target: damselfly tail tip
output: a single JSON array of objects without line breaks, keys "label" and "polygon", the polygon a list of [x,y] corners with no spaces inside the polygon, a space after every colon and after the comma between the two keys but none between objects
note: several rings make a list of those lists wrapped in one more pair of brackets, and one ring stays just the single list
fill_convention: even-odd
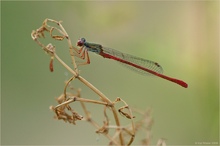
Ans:
[{"label": "damselfly tail tip", "polygon": [[188,88],[188,84],[183,81],[180,80],[176,83],[178,84],[185,88]]}]

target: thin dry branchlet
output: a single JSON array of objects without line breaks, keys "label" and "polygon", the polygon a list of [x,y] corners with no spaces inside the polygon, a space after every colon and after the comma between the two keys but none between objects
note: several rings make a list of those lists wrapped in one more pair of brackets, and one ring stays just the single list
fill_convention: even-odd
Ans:
[{"label": "thin dry branchlet", "polygon": [[[89,58],[87,58],[87,62],[79,64],[76,64],[75,57],[85,60],[85,54],[79,54],[82,52],[73,46],[69,37],[69,36],[62,25],[60,21],[49,19],[45,19],[42,25],[37,29],[32,31],[31,36],[34,41],[48,54],[49,54],[51,58],[49,66],[51,73],[53,70],[53,60],[56,59],[72,74],[72,77],[66,82],[64,87],[63,92],[57,99],[58,105],[54,106],[50,106],[50,108],[55,114],[54,118],[66,122],[76,125],[76,121],[87,121],[96,128],[96,133],[104,135],[109,141],[109,145],[131,145],[134,140],[135,135],[138,130],[145,125],[147,125],[147,132],[150,132],[152,124],[150,119],[145,120],[151,116],[145,115],[143,119],[136,123],[134,121],[135,116],[133,116],[132,110],[126,102],[120,98],[116,98],[116,100],[112,101],[100,91],[85,79],[79,75],[78,68],[79,65],[88,64]],[[56,53],[55,46],[50,43],[46,45],[42,44],[39,39],[46,38],[46,33],[49,33],[49,36],[53,39],[61,42],[67,40],[70,55],[74,70],[66,64]],[[95,93],[97,94],[97,100],[93,100],[88,98],[82,98],[79,90],[75,93],[72,92],[72,87],[70,87],[70,83],[76,79],[80,81],[84,84]],[[87,108],[85,103],[89,103],[95,106],[103,106],[104,110],[103,119],[104,117],[103,125],[99,125],[92,117],[92,115]],[[76,111],[71,107],[77,102],[79,102],[83,110],[83,116]],[[120,118],[125,118],[130,123],[126,126],[122,126],[120,120],[119,113],[123,116]],[[114,118],[110,119],[106,111],[108,110],[112,113]],[[149,136],[148,136],[143,144],[149,145]],[[124,104],[117,109],[116,106],[119,101]],[[110,125],[110,120],[114,120],[115,125]],[[115,131],[112,136],[109,131],[112,129]],[[157,143],[164,146],[164,140]],[[48,25],[49,22],[53,26]]]}]

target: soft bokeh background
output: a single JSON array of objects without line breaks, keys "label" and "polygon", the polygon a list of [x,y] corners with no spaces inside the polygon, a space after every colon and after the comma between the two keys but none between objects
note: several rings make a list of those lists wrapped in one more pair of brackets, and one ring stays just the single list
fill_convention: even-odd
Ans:
[{"label": "soft bokeh background", "polygon": [[[83,2],[1,2],[1,9],[1,86],[1,144],[6,145],[29,145],[33,144],[44,145],[64,144],[79,145],[106,145],[107,141],[105,137],[95,134],[95,128],[86,122],[77,122],[76,126],[52,119],[54,114],[49,109],[49,105],[56,105],[54,98],[62,93],[65,80],[72,76],[55,60],[55,70],[52,74],[48,68],[50,58],[41,49],[31,38],[30,34],[32,30],[39,28],[45,18],[49,18],[62,21],[74,45],[79,37],[85,37],[88,41],[98,43],[140,57],[159,62],[165,70],[164,74],[184,80],[190,85],[187,89],[162,79],[150,76],[142,76],[122,67],[112,60],[105,59],[95,54],[90,53],[91,64],[80,68],[82,76],[92,83],[112,100],[118,97],[123,98],[129,105],[143,109],[151,108],[153,112],[154,124],[152,128],[152,139],[151,144],[155,144],[159,138],[165,138],[168,145],[193,145],[197,142],[216,144],[219,140],[219,57],[219,1],[189,1],[175,2],[161,1],[123,2]],[[94,99],[99,98],[78,81],[72,84],[77,88],[81,88],[83,97]],[[71,64],[66,43],[61,43],[62,49],[57,50],[67,63]],[[134,144],[140,144],[141,135],[137,135]],[[101,115],[94,105],[88,105],[92,110]],[[75,109],[80,111],[80,106],[76,104]]]}]

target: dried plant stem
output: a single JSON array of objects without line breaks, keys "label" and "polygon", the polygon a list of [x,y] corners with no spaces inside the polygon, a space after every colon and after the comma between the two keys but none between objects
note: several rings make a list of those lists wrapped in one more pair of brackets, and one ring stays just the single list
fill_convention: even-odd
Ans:
[{"label": "dried plant stem", "polygon": [[[63,92],[57,100],[59,104],[56,106],[51,108],[56,114],[56,118],[63,120],[70,123],[76,124],[75,121],[80,120],[86,120],[92,124],[92,125],[98,129],[96,132],[104,135],[110,140],[109,145],[129,145],[133,142],[135,135],[136,128],[133,120],[134,118],[132,111],[128,104],[120,98],[116,98],[116,100],[112,101],[104,94],[83,77],[79,75],[78,69],[78,65],[75,61],[75,56],[84,59],[83,54],[80,55],[80,51],[72,45],[71,41],[67,33],[64,28],[61,24],[61,21],[57,21],[50,19],[45,19],[42,25],[39,29],[32,31],[31,36],[34,41],[40,46],[41,46],[44,51],[49,54],[51,58],[50,65],[50,70],[53,71],[53,62],[54,58],[58,60],[73,76],[67,81],[65,86]],[[45,32],[49,33],[51,38],[60,41],[66,39],[69,47],[69,51],[74,68],[74,70],[70,67],[56,54],[55,47],[50,43],[46,46],[39,41],[39,38],[43,37],[44,39],[45,35],[44,34]],[[72,93],[66,92],[70,82],[77,79],[84,84],[95,93],[97,94],[100,99],[98,100],[94,100],[85,98],[81,98],[79,90],[76,95]],[[99,126],[91,116],[90,112],[86,109],[85,103],[90,103],[96,105],[100,105],[104,106],[104,117],[103,126]],[[75,102],[80,102],[81,105],[86,117],[84,118],[76,112],[71,108],[70,104]],[[120,122],[119,114],[118,113],[129,120],[132,123],[128,126],[122,126]],[[106,109],[110,109],[114,117],[115,125],[109,125],[110,120],[107,114]],[[115,105],[117,102],[121,102],[125,105],[120,108],[118,110]],[[114,135],[112,136],[108,133],[109,129],[115,129]],[[58,25],[58,27],[48,25],[48,22]],[[125,135],[129,135],[130,137],[128,141],[125,140]],[[58,35],[54,35],[53,32],[56,31],[60,34]],[[64,110],[68,110],[71,114],[68,113]]]},{"label": "dried plant stem", "polygon": [[99,90],[95,87],[89,82],[81,76],[80,76],[73,70],[64,62],[62,61],[56,53],[54,53],[54,57],[70,72],[74,75],[74,77],[81,81],[83,83],[97,94],[101,97],[103,101],[107,102],[108,106],[112,107],[111,106],[115,103],[113,103]]},{"label": "dried plant stem", "polygon": [[[54,53],[54,57],[70,72],[79,80],[92,90],[101,97],[103,101],[107,102],[108,105],[108,107],[109,105],[112,110],[115,120],[117,126],[120,127],[120,122],[118,116],[117,111],[113,105],[113,103],[99,90],[90,83],[87,80],[80,76],[74,71],[64,62],[60,59],[56,53]],[[122,136],[121,133],[119,135],[122,146],[124,142],[122,141],[124,141]]]}]

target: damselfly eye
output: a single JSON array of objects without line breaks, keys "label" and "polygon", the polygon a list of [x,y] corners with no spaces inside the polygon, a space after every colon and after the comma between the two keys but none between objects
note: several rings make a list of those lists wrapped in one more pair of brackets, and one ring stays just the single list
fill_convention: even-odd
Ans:
[{"label": "damselfly eye", "polygon": [[77,42],[77,46],[83,46],[86,40],[84,39],[86,38],[80,38]]},{"label": "damselfly eye", "polygon": [[86,43],[86,39],[84,38],[79,39],[84,43],[85,41]]}]

